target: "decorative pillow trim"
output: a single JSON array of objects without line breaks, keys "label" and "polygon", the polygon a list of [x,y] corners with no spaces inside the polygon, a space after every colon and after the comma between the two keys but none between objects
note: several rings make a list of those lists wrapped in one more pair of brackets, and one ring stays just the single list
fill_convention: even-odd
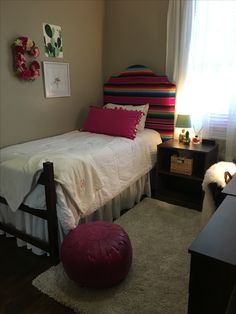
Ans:
[{"label": "decorative pillow trim", "polygon": [[142,116],[139,123],[138,122],[137,130],[139,131],[143,131],[145,127],[145,124],[149,107],[149,104],[141,105],[134,105],[136,104],[130,105],[116,104],[112,103],[108,103],[103,107],[113,109],[120,108],[128,110],[137,110],[142,112]]}]

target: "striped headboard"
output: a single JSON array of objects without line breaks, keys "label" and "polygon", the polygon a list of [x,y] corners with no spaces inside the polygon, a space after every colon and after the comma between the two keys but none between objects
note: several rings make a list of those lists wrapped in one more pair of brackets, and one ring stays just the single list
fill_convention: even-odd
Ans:
[{"label": "striped headboard", "polygon": [[160,134],[163,141],[173,138],[174,134],[174,122],[175,104],[176,86],[170,83],[167,76],[158,76],[151,70],[145,66],[141,65],[134,65],[127,68],[127,70],[123,72],[118,76],[114,77],[110,77],[104,85],[104,104],[111,103],[127,105],[128,104],[132,105],[149,104],[149,109],[145,127],[148,128],[157,130]]}]

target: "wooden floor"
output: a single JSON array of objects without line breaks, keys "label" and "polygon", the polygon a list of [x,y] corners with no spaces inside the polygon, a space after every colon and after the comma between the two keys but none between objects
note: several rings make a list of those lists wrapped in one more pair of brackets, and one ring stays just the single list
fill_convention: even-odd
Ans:
[{"label": "wooden floor", "polygon": [[46,314],[50,313],[65,314],[74,314],[74,312],[56,302],[40,292],[31,284],[32,280],[39,274],[50,267],[49,261],[46,256],[38,256],[23,248],[19,248],[16,246],[16,242],[14,238],[7,238],[4,236],[0,235],[0,314],[35,314],[42,313]]}]

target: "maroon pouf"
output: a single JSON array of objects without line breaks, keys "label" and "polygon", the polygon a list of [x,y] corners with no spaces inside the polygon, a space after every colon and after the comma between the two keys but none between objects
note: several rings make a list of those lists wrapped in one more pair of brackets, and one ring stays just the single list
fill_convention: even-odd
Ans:
[{"label": "maroon pouf", "polygon": [[70,279],[83,286],[97,288],[103,288],[110,287],[117,284],[125,278],[130,268],[132,261],[132,247],[128,235],[120,225],[102,221],[94,221],[88,223],[82,224],[70,232],[64,239],[61,249],[61,260],[65,270]]}]

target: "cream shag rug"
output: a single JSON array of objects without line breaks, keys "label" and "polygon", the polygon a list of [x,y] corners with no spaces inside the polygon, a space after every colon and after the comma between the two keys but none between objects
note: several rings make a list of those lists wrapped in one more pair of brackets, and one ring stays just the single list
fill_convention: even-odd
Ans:
[{"label": "cream shag rug", "polygon": [[116,222],[122,226],[128,233],[133,247],[133,261],[130,272],[124,281],[117,286],[108,289],[100,290],[81,288],[68,279],[67,275],[64,273],[61,263],[57,266],[52,267],[33,280],[33,285],[41,291],[54,299],[60,303],[72,309],[77,313],[96,314],[123,314],[127,313],[138,314],[183,314],[187,313],[189,271],[190,267],[190,257],[188,253],[188,248],[200,229],[200,213],[196,211],[178,206],[172,205],[149,198],[145,198],[144,200],[119,218]]}]

